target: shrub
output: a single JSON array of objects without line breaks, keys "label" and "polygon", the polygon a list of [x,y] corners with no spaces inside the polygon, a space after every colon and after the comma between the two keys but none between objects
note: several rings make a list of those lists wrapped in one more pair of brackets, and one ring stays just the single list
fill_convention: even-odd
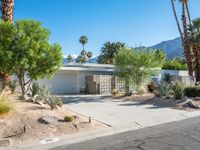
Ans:
[{"label": "shrub", "polygon": [[172,87],[173,93],[175,99],[179,99],[183,98],[184,92],[184,86],[181,82],[177,81],[176,80]]},{"label": "shrub", "polygon": [[119,91],[115,89],[113,89],[111,93],[111,94],[115,96],[120,93],[119,92]]},{"label": "shrub", "polygon": [[187,70],[187,68],[188,68],[186,63],[182,60],[178,58],[168,61],[165,62],[162,68],[164,70]]},{"label": "shrub", "polygon": [[41,100],[46,101],[47,101],[50,96],[50,94],[48,90],[45,86],[41,86],[43,87],[40,87],[39,92],[38,94]]},{"label": "shrub", "polygon": [[152,82],[151,82],[147,84],[148,91],[151,93],[154,93],[156,89],[156,85]]},{"label": "shrub", "polygon": [[172,95],[173,92],[171,88],[171,85],[165,82],[166,81],[161,81],[159,85],[158,86],[158,92],[159,96],[163,97],[167,97],[171,95]]},{"label": "shrub", "polygon": [[55,109],[57,105],[58,106],[62,106],[63,104],[61,99],[57,97],[51,97],[47,100],[47,104],[50,106],[51,110]]},{"label": "shrub", "polygon": [[72,116],[65,116],[64,119],[66,122],[72,122],[74,119],[74,117]]},{"label": "shrub", "polygon": [[2,92],[5,88],[7,83],[6,80],[5,80],[2,78],[0,78],[0,93],[2,93]]},{"label": "shrub", "polygon": [[38,83],[34,82],[33,81],[31,88],[31,96],[33,97],[39,93],[40,89],[40,87]]},{"label": "shrub", "polygon": [[200,86],[188,86],[190,87],[186,87],[184,90],[184,95],[188,97],[200,97]]},{"label": "shrub", "polygon": [[165,73],[163,79],[161,79],[167,83],[170,83],[171,81],[171,77],[169,73]]},{"label": "shrub", "polygon": [[12,106],[11,105],[5,96],[1,95],[0,96],[0,114],[2,114],[10,112],[12,110]]},{"label": "shrub", "polygon": [[8,85],[12,93],[14,93],[18,85],[18,83],[15,79],[14,81],[10,81],[9,80]]}]

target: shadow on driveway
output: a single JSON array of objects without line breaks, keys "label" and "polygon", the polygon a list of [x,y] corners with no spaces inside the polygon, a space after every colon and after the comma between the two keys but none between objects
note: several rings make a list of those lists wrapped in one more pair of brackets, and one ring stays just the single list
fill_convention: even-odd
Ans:
[{"label": "shadow on driveway", "polygon": [[68,96],[59,96],[62,100],[64,104],[72,104],[85,103],[98,102],[102,103],[112,101],[116,101],[116,99],[111,96],[107,95],[76,95],[78,96],[74,95],[70,96],[70,95]]},{"label": "shadow on driveway", "polygon": [[154,97],[141,100],[130,100],[130,99],[125,102],[127,103],[122,103],[118,105],[123,106],[137,106],[148,105],[147,109],[148,108],[149,109],[164,108],[177,108],[178,105],[184,102],[183,100],[166,99],[163,99],[159,97],[155,97],[154,95]]}]

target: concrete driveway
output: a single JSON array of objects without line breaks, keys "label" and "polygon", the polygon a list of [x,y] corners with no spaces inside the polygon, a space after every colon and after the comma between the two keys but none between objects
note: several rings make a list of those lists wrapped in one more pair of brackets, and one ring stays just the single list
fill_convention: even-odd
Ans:
[{"label": "concrete driveway", "polygon": [[189,112],[163,107],[159,107],[152,104],[141,104],[138,102],[123,101],[120,99],[115,99],[111,97],[107,96],[93,95],[68,95],[66,96],[60,96],[63,98],[65,106],[66,107],[71,110],[75,112],[79,113],[85,116],[90,117],[101,122],[106,124],[115,129],[136,128],[144,127],[165,123],[184,119],[191,117],[200,115],[200,113],[198,112],[189,113]]}]

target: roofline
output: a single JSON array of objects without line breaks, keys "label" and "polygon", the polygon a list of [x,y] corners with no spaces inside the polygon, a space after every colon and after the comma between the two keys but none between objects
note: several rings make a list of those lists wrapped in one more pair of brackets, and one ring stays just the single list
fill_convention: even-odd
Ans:
[{"label": "roofline", "polygon": [[106,64],[99,64],[85,63],[67,63],[62,66],[64,67],[78,67],[93,68],[113,68],[114,70],[115,66],[114,65]]}]

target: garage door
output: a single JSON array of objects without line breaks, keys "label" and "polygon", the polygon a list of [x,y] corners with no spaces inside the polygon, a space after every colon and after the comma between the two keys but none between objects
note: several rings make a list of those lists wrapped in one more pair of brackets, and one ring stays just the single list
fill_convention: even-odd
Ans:
[{"label": "garage door", "polygon": [[39,83],[46,85],[48,87],[51,94],[73,94],[77,93],[77,76],[76,72],[65,73],[61,72],[57,72],[51,80],[46,80]]}]

